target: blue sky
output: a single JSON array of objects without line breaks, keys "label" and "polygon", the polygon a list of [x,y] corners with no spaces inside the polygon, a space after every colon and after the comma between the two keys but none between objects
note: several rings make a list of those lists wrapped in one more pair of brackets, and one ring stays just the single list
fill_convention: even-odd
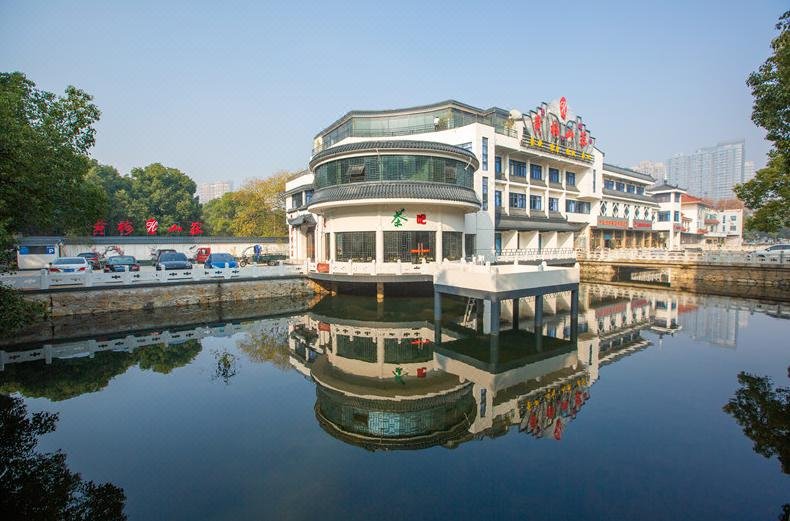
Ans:
[{"label": "blue sky", "polygon": [[452,98],[478,107],[531,108],[564,95],[573,111],[583,116],[609,162],[629,167],[642,159],[664,160],[672,155],[732,139],[746,138],[746,157],[762,167],[769,145],[750,119],[752,100],[744,79],[769,55],[775,23],[788,4],[778,1],[663,2],[644,8],[637,2],[370,2],[276,3],[254,2],[77,2],[0,0],[0,71],[22,71],[41,88],[61,93],[70,83],[92,94],[102,112],[93,156],[124,171],[156,161],[179,168],[199,182],[226,179],[239,183],[248,177],[264,177],[280,169],[301,169],[308,162],[313,136],[348,110],[408,107]]}]

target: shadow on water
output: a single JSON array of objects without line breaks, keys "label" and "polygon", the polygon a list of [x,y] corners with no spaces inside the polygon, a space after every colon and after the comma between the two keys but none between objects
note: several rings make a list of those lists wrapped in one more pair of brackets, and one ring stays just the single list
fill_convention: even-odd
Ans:
[{"label": "shadow on water", "polygon": [[37,451],[38,437],[55,431],[58,418],[57,414],[42,412],[29,415],[21,398],[0,394],[0,507],[4,520],[47,521],[57,519],[103,521],[125,520],[124,507],[126,498],[123,489],[109,483],[99,484],[83,480],[79,474],[71,471],[66,464],[66,456],[63,452],[45,453]]}]

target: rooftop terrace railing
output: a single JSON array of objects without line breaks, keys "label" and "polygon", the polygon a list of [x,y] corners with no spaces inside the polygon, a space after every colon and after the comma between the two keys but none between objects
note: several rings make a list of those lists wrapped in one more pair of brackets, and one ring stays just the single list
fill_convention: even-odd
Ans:
[{"label": "rooftop terrace railing", "polygon": [[675,251],[660,249],[609,249],[588,252],[578,251],[579,260],[606,261],[629,261],[688,262],[724,265],[771,265],[786,266],[790,265],[790,255],[780,252],[773,254],[761,254],[738,251],[691,251],[687,250]]}]

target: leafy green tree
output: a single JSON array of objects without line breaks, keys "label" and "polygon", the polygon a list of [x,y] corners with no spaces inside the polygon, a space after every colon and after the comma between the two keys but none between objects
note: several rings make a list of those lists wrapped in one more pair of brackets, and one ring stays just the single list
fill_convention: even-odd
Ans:
[{"label": "leafy green tree", "polygon": [[154,163],[142,168],[134,168],[131,173],[131,189],[128,200],[123,203],[128,205],[129,216],[135,223],[137,233],[144,233],[143,224],[145,220],[152,217],[157,219],[164,230],[172,223],[183,223],[188,226],[190,222],[200,220],[201,208],[196,195],[196,184],[192,179],[178,169],[164,166],[159,163]]},{"label": "leafy green tree", "polygon": [[234,223],[239,210],[240,202],[239,204],[237,192],[230,192],[203,205],[202,210],[203,220],[206,225],[206,231],[213,236],[222,235],[231,236],[235,235],[235,228]]},{"label": "leafy green tree", "polygon": [[90,95],[72,86],[68,86],[63,96],[40,90],[20,72],[0,73],[0,237],[8,238],[15,233],[61,233],[78,229],[99,216],[106,203],[96,185],[84,181],[89,165],[88,151],[95,143],[95,125],[101,113],[93,103]]},{"label": "leafy green tree", "polygon": [[234,222],[234,235],[241,236],[257,236],[264,237],[283,236],[287,235],[287,227],[285,221],[285,208],[283,196],[285,188],[285,181],[291,173],[282,171],[266,179],[256,179],[248,182],[237,193],[239,205]]},{"label": "leafy green tree", "polygon": [[126,498],[123,489],[109,483],[98,485],[91,481],[84,481],[78,473],[71,472],[66,463],[66,455],[59,451],[54,453],[42,453],[37,451],[38,437],[55,431],[58,415],[39,411],[29,416],[21,398],[4,395],[0,395],[0,468],[2,475],[0,482],[0,510],[5,520],[85,520],[102,521],[125,520],[124,507]]},{"label": "leafy green tree", "polygon": [[771,379],[767,377],[761,377],[742,372],[737,376],[741,387],[724,407],[724,411],[733,416],[748,437],[754,442],[754,451],[767,458],[777,455],[784,473],[790,474],[790,388],[773,387]]},{"label": "leafy green tree", "polygon": [[0,321],[6,334],[15,332],[45,316],[46,308],[43,303],[30,301],[25,300],[20,293],[0,283]]},{"label": "leafy green tree", "polygon": [[[128,176],[122,176],[115,167],[108,165],[103,165],[94,161],[86,176],[88,181],[100,187],[104,192],[107,199],[107,205],[102,217],[111,225],[121,221],[127,219],[129,215],[128,203],[131,198],[131,189],[132,191],[131,178]],[[108,233],[112,233],[111,229]]]},{"label": "leafy green tree", "polygon": [[734,188],[736,194],[748,208],[756,211],[746,224],[749,229],[767,232],[775,232],[783,228],[790,227],[790,10],[781,16],[776,28],[781,32],[771,43],[773,54],[754,72],[747,78],[747,85],[751,88],[754,99],[752,121],[767,131],[767,139],[773,142],[774,148],[769,154],[769,160],[767,166],[756,173],[755,178]]}]

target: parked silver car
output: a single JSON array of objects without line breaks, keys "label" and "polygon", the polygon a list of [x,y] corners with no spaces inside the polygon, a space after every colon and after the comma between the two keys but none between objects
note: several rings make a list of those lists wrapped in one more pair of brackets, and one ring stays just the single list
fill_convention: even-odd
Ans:
[{"label": "parked silver car", "polygon": [[752,252],[752,256],[760,260],[778,260],[781,258],[790,258],[790,244],[777,244]]},{"label": "parked silver car", "polygon": [[49,266],[49,271],[52,273],[63,273],[86,272],[91,272],[93,271],[91,263],[86,257],[61,257],[54,260]]}]

